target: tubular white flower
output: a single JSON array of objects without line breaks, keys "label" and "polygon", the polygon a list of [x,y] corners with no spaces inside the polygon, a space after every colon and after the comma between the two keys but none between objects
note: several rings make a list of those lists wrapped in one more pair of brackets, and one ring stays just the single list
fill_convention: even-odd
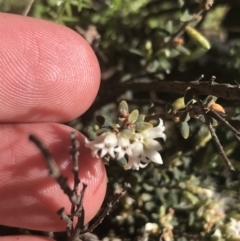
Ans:
[{"label": "tubular white flower", "polygon": [[158,151],[160,151],[162,148],[161,144],[157,141],[153,139],[158,138],[162,138],[166,141],[166,136],[163,132],[165,129],[163,122],[160,118],[159,126],[151,128],[141,132],[133,134],[132,139],[133,143],[131,144],[132,154],[129,158],[128,165],[124,168],[127,169],[133,168],[137,169],[146,167],[149,162],[151,161],[160,164],[164,163],[163,162],[161,156]]},{"label": "tubular white flower", "polygon": [[123,135],[119,134],[117,136],[118,143],[116,144],[118,145],[115,149],[116,154],[117,152],[117,156],[116,156],[118,160],[119,160],[125,156],[127,154],[129,156],[133,155],[132,154],[132,151],[129,139],[125,138]]},{"label": "tubular white flower", "polygon": [[128,164],[124,167],[125,170],[132,169],[139,170],[139,168],[144,168],[149,164],[145,164],[141,163],[141,158],[140,158],[136,156],[130,156],[128,160]]},{"label": "tubular white flower", "polygon": [[162,132],[165,130],[165,125],[164,127],[162,119],[159,119],[159,123],[157,127],[150,128],[142,132],[141,133],[146,137],[151,138],[149,139],[163,138],[164,141],[166,141],[166,137],[165,133]]},{"label": "tubular white flower", "polygon": [[117,138],[115,133],[107,132],[108,133],[104,133],[99,136],[94,140],[92,141],[87,141],[89,140],[85,139],[85,146],[90,148],[92,151],[92,156],[95,157],[99,158],[98,152],[99,153],[100,151],[100,156],[101,158],[108,154],[113,158],[115,158],[114,148],[117,146]]}]

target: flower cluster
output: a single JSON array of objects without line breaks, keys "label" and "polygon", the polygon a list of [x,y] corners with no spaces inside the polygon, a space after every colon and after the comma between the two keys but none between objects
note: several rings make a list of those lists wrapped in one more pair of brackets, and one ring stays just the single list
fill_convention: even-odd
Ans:
[{"label": "flower cluster", "polygon": [[162,148],[161,144],[156,139],[161,138],[165,141],[167,136],[163,133],[165,129],[163,122],[160,118],[156,127],[150,122],[144,122],[145,116],[143,115],[139,115],[137,110],[135,110],[129,114],[128,111],[128,107],[126,102],[122,101],[119,106],[119,114],[117,123],[111,123],[102,116],[97,119],[101,127],[96,133],[92,133],[94,137],[92,141],[85,139],[86,146],[90,148],[94,157],[105,157],[114,159],[127,170],[132,168],[138,170],[147,166],[147,165],[151,161],[162,165],[162,159],[159,152]]}]

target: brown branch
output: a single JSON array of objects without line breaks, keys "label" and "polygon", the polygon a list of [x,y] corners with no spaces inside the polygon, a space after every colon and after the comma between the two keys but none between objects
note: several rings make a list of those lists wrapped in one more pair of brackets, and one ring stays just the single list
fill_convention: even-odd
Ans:
[{"label": "brown branch", "polygon": [[71,237],[71,233],[73,229],[73,220],[70,218],[69,217],[66,213],[64,208],[62,208],[58,210],[57,213],[66,224],[67,226],[67,231],[68,237]]},{"label": "brown branch", "polygon": [[202,113],[204,116],[206,124],[207,125],[210,132],[213,140],[217,149],[218,149],[219,153],[222,157],[228,167],[231,171],[235,171],[235,169],[228,158],[218,138],[207,114],[204,109],[203,105],[201,101],[196,93],[194,93],[194,97],[197,101],[198,104],[201,109]]},{"label": "brown branch", "polygon": [[226,99],[231,100],[240,100],[240,89],[238,85],[231,85],[226,83],[222,84],[215,83],[215,82],[211,85],[207,82],[203,82],[193,81],[189,82],[171,81],[158,81],[160,82],[142,83],[132,83],[127,85],[123,85],[122,89],[128,90],[131,89],[136,92],[141,91],[149,91],[162,92],[173,93],[184,94],[187,88],[189,87],[194,88],[194,89],[199,96],[199,94],[208,95],[212,95]]},{"label": "brown branch", "polygon": [[158,81],[154,82],[146,83],[133,82],[122,84],[107,85],[107,86],[103,85],[101,88],[98,100],[95,101],[91,108],[94,110],[99,108],[106,104],[116,101],[119,96],[123,95],[126,91],[131,90],[134,92],[141,92],[143,91],[148,92],[153,91],[161,93],[163,92],[168,93],[185,94],[186,89],[189,87],[194,88],[198,95],[212,95],[226,99],[231,100],[240,100],[240,89],[238,85],[231,85],[226,83],[220,84],[214,82],[211,86],[207,80],[207,82],[191,81],[186,82],[176,81]]},{"label": "brown branch", "polygon": [[69,186],[67,182],[67,178],[63,176],[58,166],[49,150],[36,136],[32,135],[30,135],[29,138],[29,140],[35,144],[39,149],[44,157],[44,159],[46,162],[47,166],[49,170],[49,175],[56,180],[61,188],[64,192],[69,198],[70,201],[76,203],[77,201],[77,197],[76,195]]},{"label": "brown branch", "polygon": [[215,117],[217,119],[220,121],[233,132],[235,136],[238,140],[239,142],[240,140],[240,132],[234,127],[224,118],[215,111],[212,110],[211,112]]}]

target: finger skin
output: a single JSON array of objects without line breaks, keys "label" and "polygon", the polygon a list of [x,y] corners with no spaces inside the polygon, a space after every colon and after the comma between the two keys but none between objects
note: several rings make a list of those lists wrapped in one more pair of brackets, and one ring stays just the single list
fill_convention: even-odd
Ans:
[{"label": "finger skin", "polygon": [[[73,185],[71,155],[70,157],[71,143],[69,134],[73,129],[65,125],[52,123],[46,124],[31,124],[1,124],[0,127],[0,190],[0,224],[10,226],[46,231],[62,231],[66,230],[66,225],[56,213],[63,206],[68,214],[70,211],[70,203],[67,197],[53,178],[49,177],[49,175],[44,158],[36,146],[28,141],[29,134],[34,134],[50,149],[62,172],[65,176],[69,177],[69,184]],[[85,148],[84,143],[83,135],[78,132],[77,137],[80,142],[79,173],[82,182],[88,185],[86,191],[84,200],[85,216],[85,223],[95,216],[103,201],[106,189],[106,175],[104,166],[101,160],[92,157],[89,149]]]},{"label": "finger skin", "polygon": [[88,109],[96,96],[99,87],[100,79],[100,71],[97,59],[91,48],[85,40],[78,34],[69,28],[47,21],[15,15],[1,13],[0,16],[0,77],[0,122],[63,122],[71,120],[80,115]]},{"label": "finger skin", "polygon": [[27,235],[29,236],[25,235],[17,235],[15,236],[10,236],[0,237],[0,241],[53,241],[55,240],[45,237],[31,236]]}]

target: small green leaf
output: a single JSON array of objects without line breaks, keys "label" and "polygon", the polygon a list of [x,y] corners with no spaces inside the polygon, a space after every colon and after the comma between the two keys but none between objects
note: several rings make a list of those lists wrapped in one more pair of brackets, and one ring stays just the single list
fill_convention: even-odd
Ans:
[{"label": "small green leaf", "polygon": [[173,22],[172,21],[168,21],[165,27],[166,31],[170,33],[170,34],[173,33]]},{"label": "small green leaf", "polygon": [[200,115],[198,119],[200,121],[203,123],[207,123],[206,122],[204,115]]},{"label": "small green leaf", "polygon": [[141,50],[133,48],[132,48],[128,50],[130,53],[140,56],[144,56],[143,52]]},{"label": "small green leaf", "polygon": [[104,127],[100,129],[96,132],[97,135],[101,135],[103,133],[111,131],[109,128],[105,127]]},{"label": "small green leaf", "polygon": [[135,126],[136,126],[136,131],[143,131],[147,129],[151,128],[154,126],[150,123],[146,122],[137,122]]},{"label": "small green leaf", "polygon": [[118,108],[118,112],[119,116],[124,116],[122,115],[126,116],[129,112],[128,106],[127,102],[123,100],[124,101],[121,101]]},{"label": "small green leaf", "polygon": [[121,158],[120,160],[116,160],[116,161],[121,167],[125,167],[127,165],[127,161],[125,157]]},{"label": "small green leaf", "polygon": [[100,116],[100,115],[96,117],[96,121],[97,121],[100,127],[108,127],[113,125],[114,124],[103,116]]},{"label": "small green leaf", "polygon": [[194,205],[199,201],[198,197],[190,192],[186,191],[185,192],[184,190],[183,195],[190,203]]},{"label": "small green leaf", "polygon": [[148,122],[154,127],[158,126],[159,122],[159,120],[153,119]]},{"label": "small green leaf", "polygon": [[209,118],[211,123],[213,127],[216,127],[218,125],[218,121],[214,118],[211,117]]},{"label": "small green leaf", "polygon": [[97,136],[95,132],[90,128],[88,130],[88,135],[90,139],[91,140],[97,139],[96,138]]},{"label": "small green leaf", "polygon": [[133,110],[130,114],[128,118],[128,122],[129,121],[133,123],[135,123],[137,120],[139,115],[139,111],[137,110]]},{"label": "small green leaf", "polygon": [[188,219],[188,222],[190,226],[194,224],[195,218],[195,213],[194,212],[190,212]]},{"label": "small green leaf", "polygon": [[175,110],[177,110],[185,108],[184,98],[182,97],[177,99],[172,103],[173,110],[174,109]]},{"label": "small green leaf", "polygon": [[186,106],[192,104],[193,104],[194,100],[194,94],[192,88],[188,87],[186,91],[185,90],[184,98],[184,102]]},{"label": "small green leaf", "polygon": [[202,47],[208,50],[212,47],[211,46],[208,40],[199,32],[195,29],[189,26],[188,25],[185,29],[187,33],[191,39]]},{"label": "small green leaf", "polygon": [[130,139],[134,131],[135,130],[129,129],[125,129],[120,132],[120,133],[126,138]]},{"label": "small green leaf", "polygon": [[182,22],[188,22],[192,20],[194,16],[192,15],[194,14],[189,13],[189,11],[187,8],[183,13],[183,14],[180,19]]},{"label": "small green leaf", "polygon": [[65,6],[65,10],[67,14],[68,17],[72,17],[72,9],[70,3],[67,3],[66,1]]},{"label": "small green leaf", "polygon": [[190,120],[190,116],[188,112],[186,110],[185,113],[184,111],[180,117],[180,121],[183,122],[188,122]]},{"label": "small green leaf", "polygon": [[145,118],[145,115],[141,114],[138,116],[138,118],[136,122],[144,122]]},{"label": "small green leaf", "polygon": [[181,45],[176,46],[175,48],[179,53],[187,56],[191,55],[191,54],[190,50],[185,47]]},{"label": "small green leaf", "polygon": [[189,126],[187,122],[181,122],[180,125],[180,130],[182,135],[184,139],[187,139],[189,137],[190,131],[190,130]]}]

